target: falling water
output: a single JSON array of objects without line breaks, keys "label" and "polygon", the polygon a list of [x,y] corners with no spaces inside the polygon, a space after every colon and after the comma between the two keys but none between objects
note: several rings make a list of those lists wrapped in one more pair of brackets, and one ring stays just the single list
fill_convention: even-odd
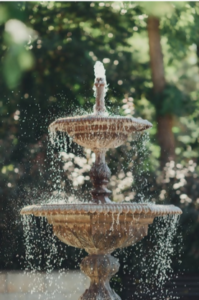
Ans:
[{"label": "falling water", "polygon": [[[69,250],[67,245],[60,243],[57,239],[53,234],[51,225],[47,224],[45,218],[36,218],[32,216],[23,216],[22,219],[24,231],[25,257],[25,272],[26,276],[30,277],[30,281],[31,283],[29,287],[32,293],[36,293],[38,299],[46,299],[50,300],[56,298],[58,294],[67,297],[67,299],[73,299],[73,295],[64,295],[64,280],[67,269],[63,269],[62,265],[68,257]],[[47,283],[49,287],[53,285],[53,292],[48,292],[47,288],[44,294],[43,289],[44,291],[43,281],[41,280],[43,271],[45,271],[46,285]],[[82,254],[77,252],[74,257],[76,263],[80,261]],[[55,277],[53,272],[55,269],[59,269],[59,275]]]},{"label": "falling water", "polygon": [[[175,275],[172,267],[173,259],[176,255],[175,251],[181,247],[182,247],[181,242],[174,240],[179,226],[179,216],[165,216],[156,218],[150,228],[148,236],[134,246],[126,249],[121,249],[116,251],[115,256],[122,256],[121,263],[123,260],[123,274],[131,274],[132,282],[129,282],[129,286],[134,287],[134,299],[139,300],[147,298],[157,300],[173,299],[178,299],[175,294]],[[166,290],[165,285],[172,276],[172,289]],[[114,285],[114,278],[113,283]]]}]

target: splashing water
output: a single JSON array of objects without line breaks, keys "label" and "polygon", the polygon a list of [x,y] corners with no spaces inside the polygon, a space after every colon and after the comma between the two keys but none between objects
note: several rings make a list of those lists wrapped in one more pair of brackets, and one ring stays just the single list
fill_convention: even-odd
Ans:
[{"label": "splashing water", "polygon": [[[57,239],[53,234],[51,225],[47,224],[45,218],[36,218],[32,216],[23,216],[22,220],[24,232],[25,254],[25,275],[29,277],[31,283],[29,287],[31,293],[36,293],[38,299],[47,299],[49,300],[57,298],[57,294],[64,296],[68,299],[73,299],[73,294],[67,295],[64,294],[64,280],[67,269],[62,269],[62,264],[67,258],[68,246],[62,243],[60,244]],[[44,287],[41,278],[43,270],[47,274],[45,276],[48,286],[53,286],[53,292],[48,292],[48,288],[43,293]],[[81,251],[80,254],[75,255],[75,261],[78,262],[81,260]],[[59,269],[59,275],[55,277],[53,273],[55,269]],[[78,280],[78,275],[75,273],[75,279]]]},{"label": "splashing water", "polygon": [[151,200],[150,189],[151,187],[149,182],[148,181],[150,177],[149,168],[149,166],[147,162],[147,159],[149,155],[149,151],[148,147],[149,143],[149,135],[148,131],[143,133],[139,133],[136,135],[134,143],[132,149],[134,152],[134,158],[133,158],[131,171],[134,176],[134,180],[133,189],[135,195],[134,200],[135,201],[141,203],[149,203]]},{"label": "splashing water", "polygon": [[[174,279],[178,276],[174,272],[172,267],[173,259],[176,249],[179,249],[178,241],[173,240],[177,232],[179,224],[179,216],[165,216],[163,217],[159,217],[155,219],[153,224],[147,237],[143,240],[134,246],[123,250],[115,251],[119,258],[122,253],[122,259],[124,262],[122,273],[127,274],[131,274],[131,279],[133,276],[133,281],[128,284],[133,287],[135,300],[148,299],[161,300],[170,299],[178,299],[175,295],[175,283]],[[172,289],[166,290],[165,285],[172,276]]]},{"label": "splashing water", "polygon": [[104,78],[106,81],[106,77],[105,73],[106,71],[103,65],[104,64],[99,61],[97,61],[94,66],[94,70],[95,78]]},{"label": "splashing water", "polygon": [[[174,253],[173,239],[176,233],[178,227],[179,217],[177,216],[164,216],[156,220],[155,225],[154,232],[149,237],[149,242],[154,245],[151,251],[149,251],[147,259],[147,266],[145,265],[145,268],[142,268],[142,278],[145,278],[145,293],[154,295],[158,295],[164,299],[164,295],[165,291],[164,292],[163,286],[172,275],[173,274],[172,263],[172,257]],[[156,291],[152,292],[151,286],[154,286],[156,289]],[[142,264],[146,264],[145,263],[145,256],[142,261]]]}]

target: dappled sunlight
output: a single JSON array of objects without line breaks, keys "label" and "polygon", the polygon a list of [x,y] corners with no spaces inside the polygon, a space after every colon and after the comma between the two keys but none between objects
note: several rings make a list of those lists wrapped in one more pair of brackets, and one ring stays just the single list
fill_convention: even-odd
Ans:
[{"label": "dappled sunlight", "polygon": [[13,41],[13,42],[18,43],[23,43],[27,42],[28,44],[31,43],[31,37],[34,33],[34,31],[30,28],[28,28],[25,24],[18,20],[14,19],[11,19],[5,23],[5,31],[10,34]]}]

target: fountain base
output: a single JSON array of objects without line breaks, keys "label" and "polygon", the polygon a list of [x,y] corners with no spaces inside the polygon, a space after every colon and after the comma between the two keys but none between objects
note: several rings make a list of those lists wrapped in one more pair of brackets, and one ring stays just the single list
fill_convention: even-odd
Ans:
[{"label": "fountain base", "polygon": [[109,254],[104,254],[100,255],[94,254],[88,256],[84,258],[81,264],[81,270],[91,279],[90,286],[80,298],[79,300],[122,300],[111,288],[109,284],[109,281],[112,276],[118,272],[119,268],[119,264],[118,260]]}]

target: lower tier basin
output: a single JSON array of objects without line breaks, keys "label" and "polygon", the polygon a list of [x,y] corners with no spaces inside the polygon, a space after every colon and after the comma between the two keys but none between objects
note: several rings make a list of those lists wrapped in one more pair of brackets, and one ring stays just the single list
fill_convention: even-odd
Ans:
[{"label": "lower tier basin", "polygon": [[172,205],[165,205],[139,204],[135,203],[125,204],[113,204],[53,204],[35,205],[24,207],[21,212],[22,215],[30,214],[37,216],[46,217],[48,221],[53,227],[54,234],[63,242],[74,247],[83,248],[90,254],[82,260],[80,267],[82,271],[90,278],[90,286],[78,300],[122,300],[110,287],[109,280],[119,269],[119,264],[118,260],[110,255],[115,249],[129,246],[137,242],[147,235],[148,225],[152,223],[155,217],[159,216],[181,214],[182,212],[180,209]]},{"label": "lower tier basin", "polygon": [[162,205],[142,204],[132,203],[130,204],[108,204],[104,205],[86,204],[54,204],[36,205],[28,206],[22,209],[21,214],[29,214],[46,217],[49,223],[52,224],[54,234],[63,242],[74,247],[85,249],[89,254],[105,254],[113,252],[116,248],[123,248],[134,244],[148,234],[148,225],[152,223],[155,217],[172,214],[181,214],[181,210],[173,205]]}]

